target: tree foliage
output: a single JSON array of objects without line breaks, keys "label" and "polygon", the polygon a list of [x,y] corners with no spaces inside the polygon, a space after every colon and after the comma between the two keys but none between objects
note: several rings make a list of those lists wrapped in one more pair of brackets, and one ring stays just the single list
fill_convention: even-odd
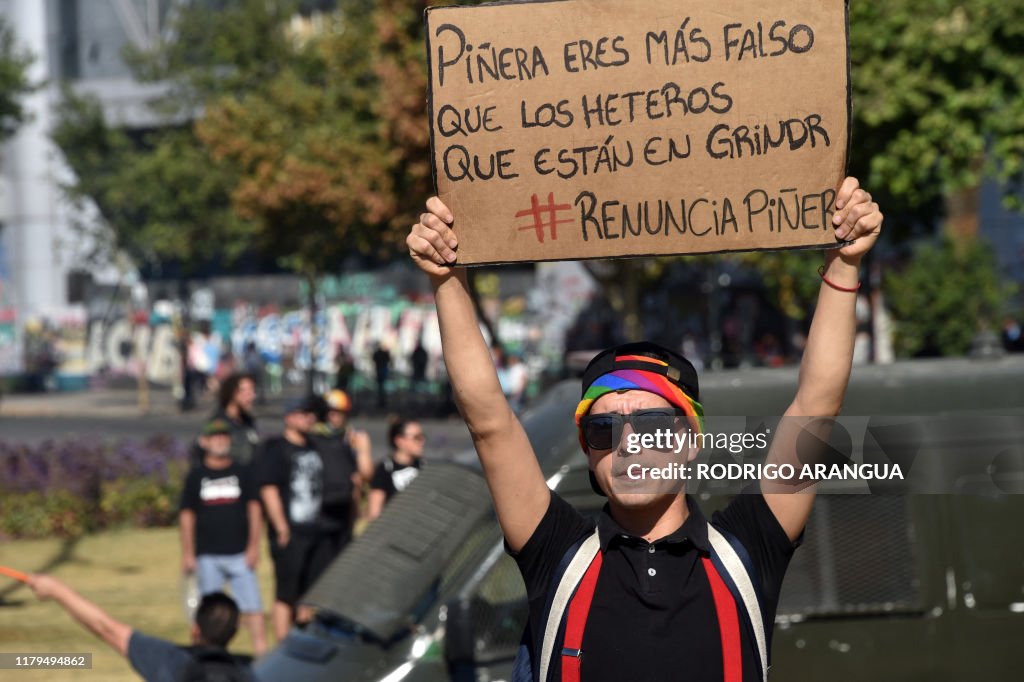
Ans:
[{"label": "tree foliage", "polygon": [[239,0],[208,7],[199,3],[182,5],[173,15],[171,37],[148,51],[130,50],[127,57],[137,80],[165,85],[168,93],[152,102],[153,108],[167,119],[168,125],[153,130],[131,131],[107,123],[98,101],[65,88],[53,137],[75,175],[75,181],[65,189],[70,198],[81,205],[90,200],[98,207],[106,225],[98,229],[89,222],[84,224],[99,245],[127,253],[134,261],[155,264],[174,259],[186,266],[215,257],[230,260],[257,248],[257,226],[234,210],[231,198],[239,176],[229,164],[217,163],[208,147],[197,137],[195,120],[212,97],[245,92],[279,73],[293,52],[284,29],[295,3]]},{"label": "tree foliage", "polygon": [[226,189],[231,183],[224,169],[212,164],[204,148],[197,143],[190,124],[139,134],[135,140],[126,131],[108,126],[98,101],[68,92],[62,100],[52,135],[75,174],[75,181],[64,188],[68,197],[82,209],[87,201],[95,202],[109,229],[94,230],[88,221],[78,226],[91,232],[104,256],[121,250],[137,263],[155,265],[171,259],[187,263],[216,254],[231,259],[246,251],[250,229],[231,209]]},{"label": "tree foliage", "polygon": [[[177,125],[133,135],[106,125],[98,105],[68,92],[54,136],[79,178],[69,194],[78,199],[93,198],[113,231],[117,245],[137,259],[190,258],[200,249],[229,257],[253,250],[276,256],[281,263],[309,275],[330,270],[350,252],[377,250],[396,243],[396,205],[422,187],[405,181],[400,146],[394,146],[379,112],[387,107],[378,96],[376,21],[380,14],[368,0],[348,0],[330,15],[300,14],[297,0],[229,0],[182,5],[164,42],[147,51],[132,50],[127,54],[137,80],[164,84],[169,90],[153,106]],[[422,98],[423,90],[406,92],[406,103]]]},{"label": "tree foliage", "polygon": [[30,83],[27,71],[33,60],[31,55],[18,47],[13,30],[4,20],[0,19],[0,142],[9,139],[25,121],[27,116],[23,104],[23,97],[35,89],[36,84]]},{"label": "tree foliage", "polygon": [[370,15],[356,6],[319,20],[320,26],[294,37],[292,62],[260,85],[243,93],[229,94],[210,100],[203,118],[196,124],[199,136],[218,162],[228,163],[239,179],[231,193],[238,214],[256,223],[260,242],[277,253],[287,254],[294,268],[308,274],[327,272],[352,250],[367,251],[388,241],[378,226],[386,222],[393,210],[394,196],[372,98],[371,38],[366,31]]},{"label": "tree foliage", "polygon": [[884,282],[888,302],[893,311],[896,350],[904,356],[923,354],[961,355],[970,349],[971,343],[978,331],[995,326],[1007,300],[1013,293],[1013,287],[1000,279],[996,262],[990,247],[980,239],[958,247],[950,235],[944,235],[940,242],[921,244],[904,270],[887,275]]},{"label": "tree foliage", "polygon": [[851,45],[854,97],[854,142],[851,166],[866,185],[883,191],[901,207],[915,209],[964,189],[976,188],[987,175],[1006,184],[1008,200],[1024,175],[1024,16],[1018,3],[995,0],[899,0],[877,3],[854,0],[850,7]]}]

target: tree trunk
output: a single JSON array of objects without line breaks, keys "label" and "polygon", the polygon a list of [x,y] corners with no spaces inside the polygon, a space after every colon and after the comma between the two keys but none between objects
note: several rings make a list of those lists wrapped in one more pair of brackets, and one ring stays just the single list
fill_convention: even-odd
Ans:
[{"label": "tree trunk", "polygon": [[148,415],[150,410],[150,395],[147,372],[149,355],[148,348],[152,334],[146,341],[141,349],[136,346],[137,336],[137,326],[134,319],[135,315],[134,305],[132,311],[133,320],[132,329],[132,339],[133,347],[138,355],[137,394],[137,403],[140,415]]},{"label": "tree trunk", "polygon": [[307,301],[309,320],[309,349],[310,355],[306,378],[306,395],[313,395],[315,391],[315,379],[317,363],[316,358],[317,343],[319,335],[319,330],[317,320],[317,275],[313,273],[306,276],[308,287],[308,296]]},{"label": "tree trunk", "polygon": [[[971,243],[977,237],[980,227],[980,179],[978,184],[951,192],[947,195],[945,203],[946,213],[946,223],[945,228],[959,251],[961,247]],[[979,156],[971,164],[971,170],[975,178],[981,178],[985,158]]]},{"label": "tree trunk", "polygon": [[949,194],[946,200],[946,210],[947,214],[946,229],[958,248],[972,242],[977,236],[980,226],[980,187],[976,186],[955,191]]}]

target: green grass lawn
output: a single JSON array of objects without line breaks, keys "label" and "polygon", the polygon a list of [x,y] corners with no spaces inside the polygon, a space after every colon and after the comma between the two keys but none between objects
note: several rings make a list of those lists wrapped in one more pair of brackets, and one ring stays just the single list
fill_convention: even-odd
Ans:
[{"label": "green grass lawn", "polygon": [[[110,531],[73,541],[47,540],[23,540],[0,543],[0,563],[27,572],[46,571],[59,578],[99,605],[114,617],[144,632],[182,644],[189,644],[189,631],[181,599],[179,542],[176,528]],[[38,601],[28,588],[0,577],[0,651],[7,653],[93,653],[92,671],[24,671],[0,674],[6,680],[15,674],[19,681],[45,680],[56,682],[90,680],[139,680],[124,659],[76,623],[55,603]],[[268,615],[272,597],[272,567],[265,545],[259,571],[264,608]],[[249,635],[243,629],[236,638],[232,651],[251,653]]]}]

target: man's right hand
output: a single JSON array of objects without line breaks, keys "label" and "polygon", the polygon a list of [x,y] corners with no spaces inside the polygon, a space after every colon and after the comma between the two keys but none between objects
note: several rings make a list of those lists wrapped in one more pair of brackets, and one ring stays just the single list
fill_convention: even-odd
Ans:
[{"label": "man's right hand", "polygon": [[187,575],[196,572],[196,559],[194,554],[184,554],[182,560],[182,572]]},{"label": "man's right hand", "polygon": [[278,548],[284,548],[290,543],[290,529],[288,526],[284,526],[276,530],[276,537]]},{"label": "man's right hand", "polygon": [[426,204],[428,212],[421,214],[419,222],[412,227],[406,241],[411,258],[418,267],[429,275],[441,277],[449,275],[456,260],[457,238],[451,226],[454,219],[452,213],[438,197],[431,197]]},{"label": "man's right hand", "polygon": [[27,584],[32,590],[37,598],[41,600],[46,600],[54,598],[59,590],[64,587],[63,583],[56,579],[48,575],[42,574],[36,574],[30,576]]}]

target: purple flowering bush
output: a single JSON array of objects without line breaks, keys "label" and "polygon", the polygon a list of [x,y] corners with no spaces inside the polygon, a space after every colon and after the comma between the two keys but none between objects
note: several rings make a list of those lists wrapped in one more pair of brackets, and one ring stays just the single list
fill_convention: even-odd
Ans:
[{"label": "purple flowering bush", "polygon": [[124,440],[109,444],[97,441],[47,441],[33,446],[0,442],[0,538],[69,537],[116,525],[151,526],[171,525],[175,521],[178,500],[189,460],[188,444],[166,435],[156,435],[144,441]]}]

